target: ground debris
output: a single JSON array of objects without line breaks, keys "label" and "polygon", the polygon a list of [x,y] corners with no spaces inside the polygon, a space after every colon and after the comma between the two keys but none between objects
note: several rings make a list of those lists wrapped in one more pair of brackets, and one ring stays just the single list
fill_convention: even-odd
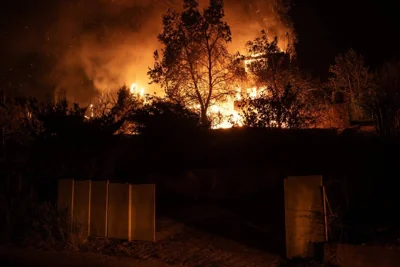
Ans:
[{"label": "ground debris", "polygon": [[130,242],[118,240],[106,239],[91,239],[82,249],[86,251],[99,253],[116,256],[126,256],[143,260],[160,260],[165,263],[172,265],[176,265],[192,267],[208,267],[219,266],[223,267],[228,266],[234,267],[238,266],[278,266],[273,264],[279,261],[278,256],[272,255],[267,252],[252,248],[246,246],[237,242],[202,231],[193,227],[184,225],[167,218],[159,218],[157,222],[159,223],[157,234],[163,237],[154,243],[134,241]]}]

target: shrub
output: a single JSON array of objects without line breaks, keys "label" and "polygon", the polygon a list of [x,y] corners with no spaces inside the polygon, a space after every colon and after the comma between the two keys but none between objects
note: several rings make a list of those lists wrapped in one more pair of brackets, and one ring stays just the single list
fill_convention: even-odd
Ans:
[{"label": "shrub", "polygon": [[72,221],[67,209],[58,209],[57,205],[48,202],[42,203],[33,202],[29,204],[27,200],[26,203],[22,203],[14,204],[11,211],[16,211],[9,213],[9,222],[7,231],[9,232],[9,242],[15,243],[20,245],[24,245],[38,247],[44,249],[77,249],[82,245],[86,243],[88,238],[87,229],[84,225]]}]

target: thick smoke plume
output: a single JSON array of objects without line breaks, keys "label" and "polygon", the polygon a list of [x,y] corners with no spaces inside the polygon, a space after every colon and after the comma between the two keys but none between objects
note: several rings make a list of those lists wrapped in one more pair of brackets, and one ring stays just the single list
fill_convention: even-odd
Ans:
[{"label": "thick smoke plume", "polygon": [[[149,93],[163,94],[156,85],[148,85],[147,70],[153,63],[153,51],[158,48],[157,35],[161,30],[161,16],[170,6],[178,9],[183,5],[181,0],[170,1],[150,0],[80,0],[60,1],[43,4],[42,12],[36,15],[32,12],[13,34],[8,50],[14,59],[8,62],[6,77],[10,79],[13,68],[15,73],[19,67],[23,68],[29,78],[27,82],[18,84],[19,82],[8,83],[13,89],[40,95],[45,93],[38,94],[38,88],[51,93],[59,91],[66,93],[68,99],[86,104],[99,91],[116,89],[124,84],[128,85],[135,82]],[[233,42],[230,48],[231,52],[243,51],[245,43],[260,34],[261,29],[265,29],[271,38],[278,35],[281,46],[286,46],[288,41],[294,39],[293,28],[286,16],[287,8],[280,0],[225,0],[225,9],[226,19],[232,30]],[[201,0],[200,5],[205,6],[209,1]]]}]

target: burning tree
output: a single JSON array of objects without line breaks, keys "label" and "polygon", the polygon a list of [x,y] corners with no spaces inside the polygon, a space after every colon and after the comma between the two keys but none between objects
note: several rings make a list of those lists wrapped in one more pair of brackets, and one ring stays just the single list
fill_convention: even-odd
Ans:
[{"label": "burning tree", "polygon": [[259,92],[256,97],[252,96],[245,97],[239,105],[242,111],[243,124],[252,127],[278,127],[299,128],[311,126],[316,121],[317,107],[319,106],[314,100],[318,98],[312,97],[318,90],[312,81],[301,74],[298,68],[293,64],[289,46],[286,52],[281,51],[278,47],[278,40],[276,37],[270,42],[265,31],[261,31],[261,36],[247,43],[246,47],[249,55],[247,62],[250,82],[255,85]]},{"label": "burning tree", "polygon": [[91,104],[89,107],[90,117],[100,117],[105,116],[111,112],[113,107],[116,105],[118,96],[118,91],[110,90],[106,91],[101,91],[95,96],[91,102]]},{"label": "burning tree", "polygon": [[252,59],[248,60],[248,69],[254,84],[258,87],[281,87],[281,82],[286,82],[291,70],[289,67],[290,59],[289,54],[281,51],[278,46],[278,38],[276,37],[270,42],[264,29],[261,33],[261,37],[257,37],[252,41],[247,42],[246,47],[247,52],[250,57],[257,57],[253,61]]},{"label": "burning tree", "polygon": [[184,0],[183,11],[179,13],[171,8],[163,17],[163,31],[157,38],[163,46],[161,58],[158,51],[154,52],[155,63],[153,68],[148,71],[152,83],[161,84],[169,98],[188,107],[200,109],[201,124],[209,126],[208,113],[209,107],[217,102],[222,101],[234,93],[231,86],[234,76],[232,69],[236,60],[227,52],[227,44],[231,42],[231,32],[227,23],[223,20],[224,16],[223,0],[210,0],[209,6],[203,9],[203,13],[199,11],[197,0]]}]

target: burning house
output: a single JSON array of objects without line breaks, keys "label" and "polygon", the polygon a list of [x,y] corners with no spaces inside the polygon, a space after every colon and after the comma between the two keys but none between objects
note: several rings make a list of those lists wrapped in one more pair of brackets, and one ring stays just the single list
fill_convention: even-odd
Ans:
[{"label": "burning house", "polygon": [[[250,71],[251,65],[257,62],[263,61],[267,68],[273,70],[278,68],[287,68],[290,63],[290,53],[280,52],[279,53],[275,53],[267,55],[263,54],[259,54],[255,55],[247,56],[243,58],[243,63],[247,74]],[[235,111],[239,111],[242,103],[242,95],[247,95],[251,98],[255,98],[259,96],[259,92],[266,89],[262,87],[249,87],[245,88],[238,88],[236,95],[235,94],[234,109]]]}]

